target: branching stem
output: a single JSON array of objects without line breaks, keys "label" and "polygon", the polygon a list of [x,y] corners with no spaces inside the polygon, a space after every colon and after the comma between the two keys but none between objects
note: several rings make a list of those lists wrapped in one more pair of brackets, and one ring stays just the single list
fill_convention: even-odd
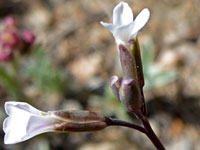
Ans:
[{"label": "branching stem", "polygon": [[164,146],[162,144],[159,139],[156,135],[151,127],[151,126],[147,118],[145,117],[141,119],[142,122],[144,126],[146,132],[145,132],[148,137],[154,145],[158,150],[165,150]]},{"label": "branching stem", "polygon": [[140,126],[133,123],[128,122],[123,120],[113,119],[115,118],[108,118],[107,116],[106,121],[107,125],[110,126],[122,126],[138,130],[139,131],[146,134],[146,132],[144,128]]}]

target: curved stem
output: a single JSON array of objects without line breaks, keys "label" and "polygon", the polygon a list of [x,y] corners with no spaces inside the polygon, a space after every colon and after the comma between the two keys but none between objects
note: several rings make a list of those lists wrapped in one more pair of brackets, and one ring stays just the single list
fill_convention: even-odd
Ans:
[{"label": "curved stem", "polygon": [[135,129],[145,134],[146,134],[146,132],[144,128],[140,126],[123,120],[113,119],[115,118],[110,118],[106,117],[106,122],[108,126],[122,126],[130,128]]},{"label": "curved stem", "polygon": [[141,89],[142,98],[144,102],[144,106],[142,107],[140,112],[136,114],[137,116],[142,122],[145,129],[145,133],[157,149],[158,150],[166,150],[162,143],[161,143],[159,139],[154,132],[148,120],[147,115],[147,111],[145,101],[143,90]]},{"label": "curved stem", "polygon": [[158,150],[165,150],[164,146],[162,144],[159,139],[156,135],[151,127],[151,126],[147,118],[146,117],[142,117],[141,119],[143,124],[146,131],[146,134],[154,145]]}]

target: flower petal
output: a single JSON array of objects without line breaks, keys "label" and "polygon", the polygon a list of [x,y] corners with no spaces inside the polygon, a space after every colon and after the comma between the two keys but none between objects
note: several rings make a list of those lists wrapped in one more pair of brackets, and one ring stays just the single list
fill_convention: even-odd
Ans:
[{"label": "flower petal", "polygon": [[60,122],[62,121],[58,120],[55,118],[51,116],[31,116],[29,119],[28,124],[27,122],[26,134],[23,138],[22,140],[24,141],[29,139],[33,137],[42,133],[49,132],[55,131],[54,130],[54,128],[55,124]]},{"label": "flower petal", "polygon": [[[54,122],[55,122],[55,118],[52,117],[52,118],[48,116],[48,113],[38,110],[30,105],[26,103],[20,102],[6,102],[5,107],[5,112],[10,116],[6,118],[3,123],[3,129],[5,133],[4,142],[6,144],[14,144],[20,142],[21,142],[30,138],[41,133],[49,131],[49,130],[51,127],[45,125],[48,125]],[[42,113],[45,116],[41,116]],[[33,119],[36,118],[38,119]],[[42,126],[43,124],[43,128]],[[48,131],[47,129],[48,127]]]},{"label": "flower petal", "polygon": [[130,30],[131,34],[131,37],[129,38],[134,38],[132,37],[136,36],[140,29],[144,27],[144,26],[147,22],[149,20],[150,14],[149,10],[146,8],[142,10],[139,14],[134,21],[134,29],[133,27],[131,32]]},{"label": "flower petal", "polygon": [[127,41],[129,41],[131,36],[132,36],[132,34],[131,30],[134,28],[135,24],[136,23],[132,22],[131,23],[125,26],[122,26],[118,28],[114,31],[113,35],[115,38],[117,45],[121,44],[125,44],[129,42]]},{"label": "flower petal", "polygon": [[[26,103],[22,102],[16,102],[12,101],[10,102],[6,102],[5,105],[5,110],[7,115],[12,115],[14,112],[19,110],[22,111],[28,112],[32,114],[39,115],[42,113],[46,113],[44,112],[43,112]],[[17,110],[15,109],[19,109]]]},{"label": "flower petal", "polygon": [[[6,144],[13,144],[21,142],[29,139],[33,137],[42,133],[49,132],[53,131],[55,123],[60,121],[53,117],[47,116],[32,116],[25,114],[22,115],[24,116],[15,116],[9,117],[4,120],[3,127],[5,133],[4,142]],[[16,119],[20,117],[23,117],[23,120],[21,119],[22,120]]]},{"label": "flower petal", "polygon": [[29,113],[24,113],[24,111],[17,111],[11,116],[6,118],[3,123],[3,129],[5,133],[4,142],[6,144],[12,144],[17,143],[22,141],[22,139],[26,133],[26,129],[28,121],[30,117]]},{"label": "flower petal", "polygon": [[100,22],[101,24],[102,25],[106,28],[112,33],[113,33],[116,27],[115,26],[115,25],[108,23],[106,23],[102,21]]},{"label": "flower petal", "polygon": [[132,22],[133,20],[133,13],[131,9],[128,4],[129,3],[124,2],[121,2],[114,8],[113,13],[113,24],[117,26],[126,25]]}]

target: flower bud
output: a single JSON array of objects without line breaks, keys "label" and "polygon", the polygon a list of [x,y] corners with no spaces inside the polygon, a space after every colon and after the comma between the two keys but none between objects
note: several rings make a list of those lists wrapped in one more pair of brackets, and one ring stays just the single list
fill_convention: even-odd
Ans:
[{"label": "flower bud", "polygon": [[78,123],[85,122],[100,122],[98,121],[102,122],[105,121],[105,117],[102,115],[98,113],[94,112],[92,112],[84,110],[71,110],[65,111],[61,110],[63,111],[49,111],[48,113],[52,115],[60,118],[61,119],[65,119],[69,122],[80,122]]},{"label": "flower bud", "polygon": [[15,30],[17,27],[17,23],[16,19],[12,16],[8,16],[4,19],[3,23],[6,29],[10,29]]},{"label": "flower bud", "polygon": [[24,32],[23,30],[22,37],[23,40],[26,44],[31,45],[33,44],[35,40],[35,36],[32,31],[28,30],[25,30]]},{"label": "flower bud", "polygon": [[120,94],[120,96],[121,100],[125,107],[128,112],[132,112],[134,113],[138,111],[139,111],[139,110],[144,103],[142,100],[142,98],[138,83],[134,80],[130,78],[125,78],[127,79],[123,79],[121,83]]},{"label": "flower bud", "polygon": [[121,86],[121,80],[123,79],[117,76],[113,76],[112,75],[111,80],[110,86],[115,97],[120,101],[119,90]]},{"label": "flower bud", "polygon": [[132,55],[130,51],[131,50],[127,50],[129,49],[123,45],[120,45],[119,48],[120,60],[122,68],[125,78],[132,78],[137,81],[138,80],[137,73],[135,58]]},{"label": "flower bud", "polygon": [[131,42],[131,52],[134,58],[136,63],[137,75],[139,84],[141,88],[144,86],[144,79],[143,70],[141,57],[139,43],[137,39],[137,37],[135,41],[134,38]]},{"label": "flower bud", "polygon": [[22,45],[20,50],[22,54],[24,54],[28,52],[29,52],[30,47],[31,47],[35,40],[35,36],[32,31],[28,30],[24,30],[26,31],[23,31],[21,38],[22,38]]},{"label": "flower bud", "polygon": [[6,62],[10,61],[13,57],[12,51],[10,49],[6,48],[0,48],[0,61],[5,62]]},{"label": "flower bud", "polygon": [[54,128],[56,132],[78,132],[95,131],[100,130],[105,128],[107,125],[105,121],[105,117],[104,116],[94,112],[85,111],[81,110],[73,110],[69,111],[51,111],[47,113],[50,113],[52,116],[59,117],[57,118],[64,121],[59,122],[56,124],[55,124]]}]

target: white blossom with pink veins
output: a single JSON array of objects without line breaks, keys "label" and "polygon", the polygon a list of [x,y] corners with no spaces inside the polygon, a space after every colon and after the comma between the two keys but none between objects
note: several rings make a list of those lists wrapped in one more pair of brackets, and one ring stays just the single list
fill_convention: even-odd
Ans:
[{"label": "white blossom with pink veins", "polygon": [[5,110],[8,117],[4,120],[3,125],[3,129],[5,133],[4,142],[6,144],[13,144],[24,141],[31,138],[32,137],[42,133],[47,132],[53,131],[53,128],[56,121],[55,117],[52,117],[49,113],[43,112],[37,109],[26,103],[22,102],[6,102],[5,105]]},{"label": "white blossom with pink veins", "polygon": [[142,29],[149,19],[150,15],[150,13],[148,9],[146,8],[141,11],[138,16],[134,19],[133,13],[128,3],[124,2],[121,2],[114,8],[113,13],[113,24],[109,23],[106,23],[101,21],[100,23],[112,33],[116,41],[117,45],[122,44],[127,44],[130,40],[134,39],[139,31],[140,30]]}]

